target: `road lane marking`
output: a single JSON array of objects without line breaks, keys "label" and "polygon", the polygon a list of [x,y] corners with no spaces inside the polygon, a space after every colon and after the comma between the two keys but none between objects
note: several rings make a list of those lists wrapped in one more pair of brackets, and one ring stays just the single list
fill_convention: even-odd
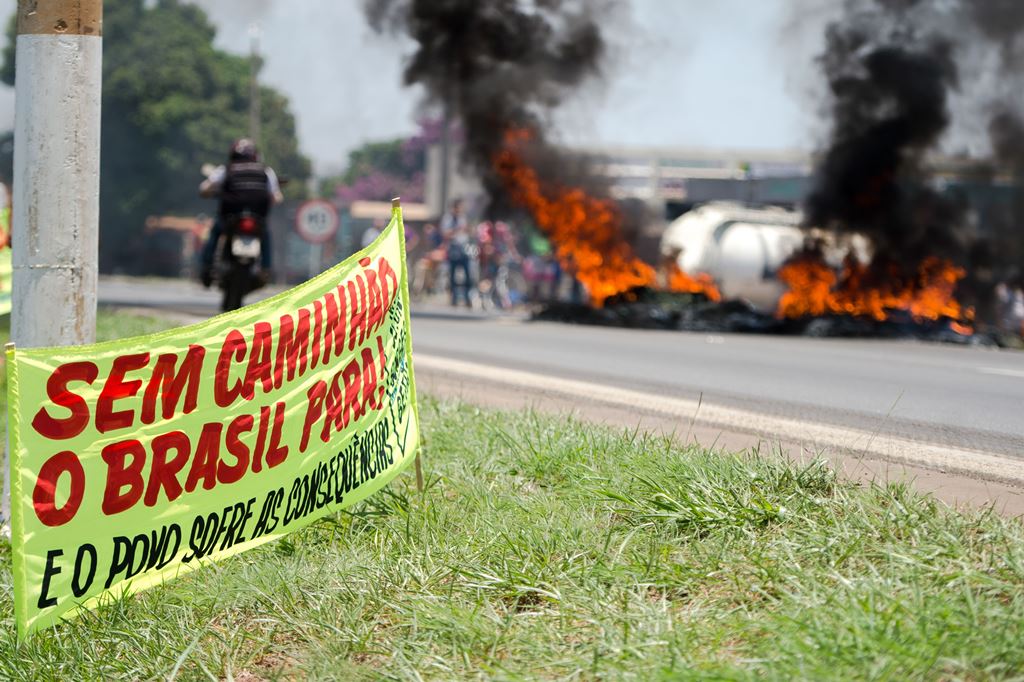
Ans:
[{"label": "road lane marking", "polygon": [[1024,378],[1024,370],[1018,370],[998,368],[977,368],[977,371],[984,374],[992,375],[1005,376],[1017,378]]},{"label": "road lane marking", "polygon": [[919,442],[904,438],[843,426],[836,426],[762,414],[752,411],[676,397],[664,396],[600,384],[468,362],[432,355],[416,353],[413,361],[418,369],[556,394],[679,418],[683,430],[694,420],[696,424],[805,444],[813,450],[833,448],[905,464],[1020,484],[1024,484],[1024,461],[996,454]]}]

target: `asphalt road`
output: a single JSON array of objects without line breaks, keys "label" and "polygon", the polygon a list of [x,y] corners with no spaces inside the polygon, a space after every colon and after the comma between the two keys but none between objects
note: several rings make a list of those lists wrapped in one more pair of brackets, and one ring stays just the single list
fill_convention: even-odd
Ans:
[{"label": "asphalt road", "polygon": [[[170,311],[198,317],[212,316],[218,313],[222,295],[218,288],[204,289],[198,282],[152,278],[137,278],[103,277],[99,284],[99,305],[130,307],[139,307]],[[248,297],[245,303],[251,303],[280,291],[280,289],[266,288]]]},{"label": "asphalt road", "polygon": [[[450,312],[443,308],[413,309],[413,342],[417,353],[640,391],[649,394],[695,399],[763,414],[850,427],[925,442],[1024,458],[1024,352],[876,340],[845,340],[610,329],[524,321],[521,317],[499,317]],[[171,286],[161,282],[107,280],[101,283],[101,302],[119,305],[141,305],[202,316],[216,312],[217,294],[189,284]]]},{"label": "asphalt road", "polygon": [[413,336],[416,352],[637,390],[659,395],[696,399],[771,415],[852,427],[932,443],[1024,457],[1024,353],[907,342],[708,334],[599,328],[535,322],[453,316],[442,313],[414,312]]}]

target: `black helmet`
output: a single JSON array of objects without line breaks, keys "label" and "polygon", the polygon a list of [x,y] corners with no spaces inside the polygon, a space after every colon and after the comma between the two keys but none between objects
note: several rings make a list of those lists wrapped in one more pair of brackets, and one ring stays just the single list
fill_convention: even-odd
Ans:
[{"label": "black helmet", "polygon": [[255,162],[259,160],[259,154],[256,144],[251,139],[243,138],[234,142],[231,148],[230,155],[230,161]]}]

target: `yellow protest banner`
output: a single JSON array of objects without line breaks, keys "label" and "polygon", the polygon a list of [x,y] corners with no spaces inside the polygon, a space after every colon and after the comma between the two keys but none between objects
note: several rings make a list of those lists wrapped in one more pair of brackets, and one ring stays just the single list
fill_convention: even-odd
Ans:
[{"label": "yellow protest banner", "polygon": [[274,540],[377,492],[414,460],[420,437],[411,354],[404,230],[399,208],[375,244],[305,284],[262,302],[184,329],[88,347],[10,350],[8,361],[15,611],[22,636],[116,596],[148,588],[198,567]]}]

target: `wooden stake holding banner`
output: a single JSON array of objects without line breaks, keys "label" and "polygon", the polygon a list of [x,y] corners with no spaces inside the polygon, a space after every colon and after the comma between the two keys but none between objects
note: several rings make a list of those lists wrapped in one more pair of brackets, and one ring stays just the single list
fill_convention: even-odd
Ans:
[{"label": "wooden stake holding banner", "polygon": [[[422,494],[424,488],[424,482],[421,459],[421,451],[418,451],[414,462],[416,475],[417,491]],[[397,210],[401,210],[401,202],[400,197],[395,197],[392,201],[393,209]],[[404,249],[405,237],[403,233],[402,237],[403,249],[403,253],[405,253],[406,263],[405,267],[407,268],[408,256]],[[411,328],[410,335],[411,337]]]}]

